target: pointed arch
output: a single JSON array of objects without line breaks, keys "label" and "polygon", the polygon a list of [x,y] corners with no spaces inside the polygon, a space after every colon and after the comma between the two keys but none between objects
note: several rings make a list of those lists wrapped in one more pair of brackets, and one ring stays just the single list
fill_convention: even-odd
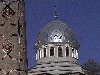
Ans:
[{"label": "pointed arch", "polygon": [[66,47],[66,57],[70,56],[69,55],[69,47]]},{"label": "pointed arch", "polygon": [[46,57],[46,48],[44,48],[44,57]]},{"label": "pointed arch", "polygon": [[58,48],[58,57],[62,57],[62,47],[60,45]]},{"label": "pointed arch", "polygon": [[54,47],[50,47],[50,56],[54,56]]}]

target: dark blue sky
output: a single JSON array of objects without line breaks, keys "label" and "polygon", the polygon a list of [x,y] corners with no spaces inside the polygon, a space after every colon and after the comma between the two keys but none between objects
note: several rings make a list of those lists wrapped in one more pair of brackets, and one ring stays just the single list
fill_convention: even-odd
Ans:
[{"label": "dark blue sky", "polygon": [[27,32],[27,41],[28,57],[29,67],[30,67],[36,64],[35,57],[35,52],[36,50],[34,48],[35,41],[40,30],[47,24],[54,19],[53,17],[55,9],[54,8],[55,4],[56,4],[59,17],[59,21],[60,20],[68,24],[74,31],[75,32],[80,45],[79,51],[79,62],[80,64],[84,63],[87,59],[93,59],[97,61],[100,61],[100,0],[26,0],[26,9],[25,7],[26,12],[26,16]]}]

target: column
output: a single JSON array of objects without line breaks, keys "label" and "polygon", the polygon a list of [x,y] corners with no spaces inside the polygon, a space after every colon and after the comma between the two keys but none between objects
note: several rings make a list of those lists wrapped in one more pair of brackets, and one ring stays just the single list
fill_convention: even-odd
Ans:
[{"label": "column", "polygon": [[42,58],[42,52],[40,48],[40,58]]},{"label": "column", "polygon": [[39,50],[37,50],[37,55],[39,60],[40,58],[39,59],[40,54],[39,56]]},{"label": "column", "polygon": [[36,60],[38,60],[37,53],[36,55]]},{"label": "column", "polygon": [[42,59],[44,56],[44,50],[42,49],[41,48],[42,52]]},{"label": "column", "polygon": [[72,48],[69,46],[68,45],[69,49],[69,57],[72,57]]},{"label": "column", "polygon": [[48,58],[50,53],[49,52],[49,45],[46,50],[46,55]]},{"label": "column", "polygon": [[76,59],[76,49],[74,49],[74,56]]},{"label": "column", "polygon": [[78,60],[78,50],[76,50],[76,57]]},{"label": "column", "polygon": [[55,46],[55,57],[58,57],[58,46]]},{"label": "column", "polygon": [[66,46],[64,44],[63,49],[63,57],[66,57]]}]

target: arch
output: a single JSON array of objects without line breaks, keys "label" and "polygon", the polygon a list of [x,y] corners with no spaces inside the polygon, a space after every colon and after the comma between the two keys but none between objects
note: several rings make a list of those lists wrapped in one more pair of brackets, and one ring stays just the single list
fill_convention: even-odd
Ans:
[{"label": "arch", "polygon": [[44,48],[44,57],[46,57],[46,48]]},{"label": "arch", "polygon": [[58,57],[62,57],[62,47],[58,47]]},{"label": "arch", "polygon": [[69,47],[66,47],[66,57],[70,56],[69,55]]},{"label": "arch", "polygon": [[54,56],[54,47],[50,47],[50,56]]},{"label": "arch", "polygon": [[72,48],[72,57],[74,57],[74,48]]},{"label": "arch", "polygon": [[39,60],[40,58],[40,49],[38,54],[39,56]]}]

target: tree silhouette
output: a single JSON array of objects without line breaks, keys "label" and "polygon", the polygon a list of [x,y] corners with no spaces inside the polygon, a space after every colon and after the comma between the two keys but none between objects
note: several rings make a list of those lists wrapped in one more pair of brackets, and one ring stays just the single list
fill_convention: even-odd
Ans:
[{"label": "tree silhouette", "polygon": [[85,74],[86,75],[97,75],[100,71],[100,62],[97,62],[91,59],[87,61],[82,65],[82,66],[84,70]]}]

